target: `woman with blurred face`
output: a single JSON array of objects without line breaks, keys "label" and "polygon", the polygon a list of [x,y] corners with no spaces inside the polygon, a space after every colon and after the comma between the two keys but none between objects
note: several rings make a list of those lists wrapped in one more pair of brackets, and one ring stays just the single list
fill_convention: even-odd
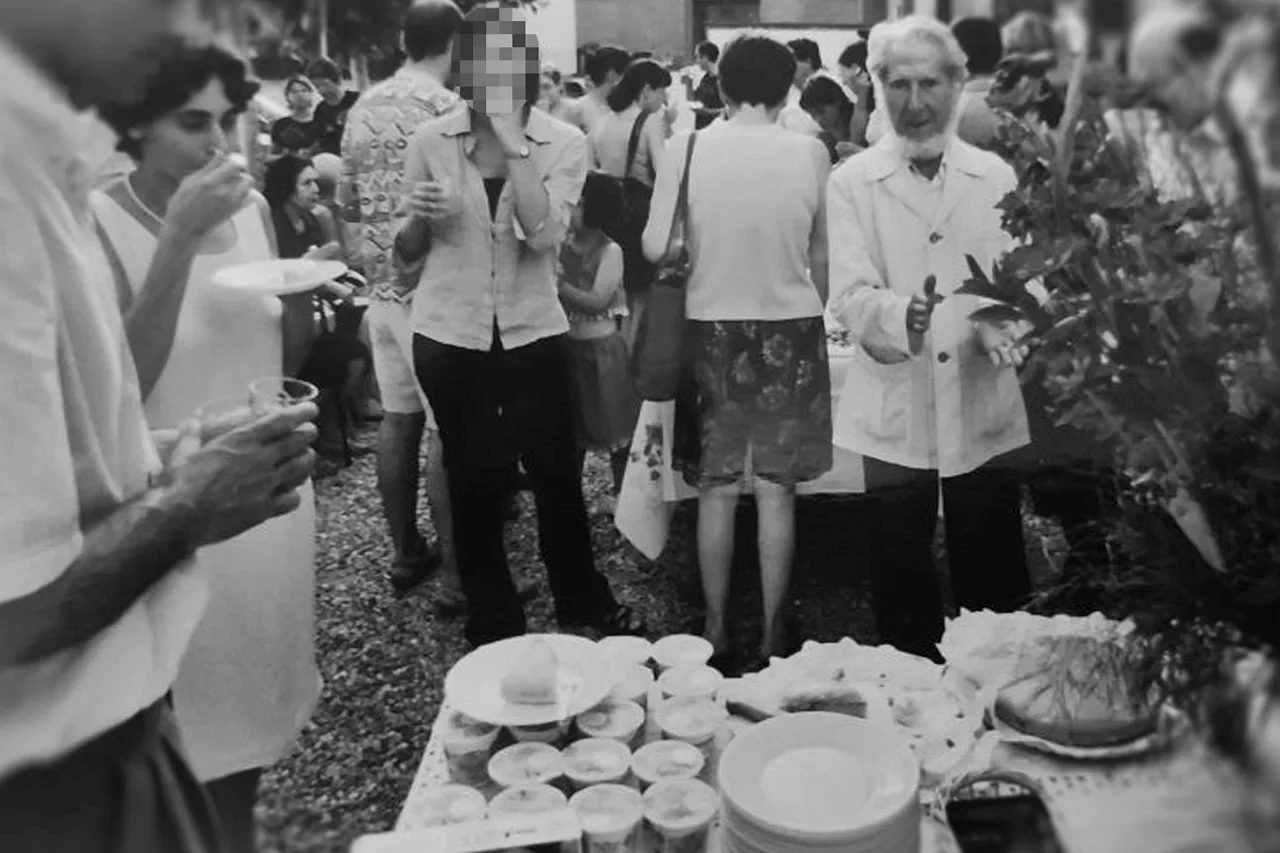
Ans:
[{"label": "woman with blurred face", "polygon": [[277,120],[271,127],[272,151],[275,156],[287,153],[307,157],[311,156],[318,148],[320,128],[314,120],[314,109],[317,95],[310,81],[303,76],[294,76],[286,82],[285,95],[290,114]]},{"label": "woman with blurred face", "polygon": [[644,620],[614,599],[606,579],[596,570],[578,466],[571,373],[565,339],[570,326],[558,296],[554,263],[585,181],[589,159],[583,135],[535,106],[541,84],[536,42],[513,10],[485,5],[468,13],[457,35],[456,80],[469,108],[423,126],[414,138],[406,158],[404,220],[396,238],[396,253],[405,264],[423,263],[411,319],[416,373],[438,422],[449,480],[459,572],[470,607],[466,635],[476,645],[525,633],[525,615],[510,576],[503,541],[504,497],[509,487],[511,456],[518,455],[531,481],[537,510],[540,545],[561,626],[614,634],[645,633]]},{"label": "woman with blurred face", "polygon": [[[92,197],[92,208],[110,261],[151,427],[174,429],[204,404],[220,400],[247,400],[252,380],[288,372],[310,344],[311,294],[282,298],[241,293],[213,283],[214,272],[231,265],[276,257],[271,214],[231,147],[238,121],[258,87],[240,58],[219,47],[189,45],[172,52],[139,101],[101,109],[137,165],[132,174]],[[253,805],[261,769],[283,757],[318,701],[320,682],[314,651],[314,503],[309,483],[299,509],[227,542],[199,550],[194,558],[210,587],[209,605],[186,653],[173,690],[175,707],[193,769],[212,794],[233,852],[253,850]]]}]

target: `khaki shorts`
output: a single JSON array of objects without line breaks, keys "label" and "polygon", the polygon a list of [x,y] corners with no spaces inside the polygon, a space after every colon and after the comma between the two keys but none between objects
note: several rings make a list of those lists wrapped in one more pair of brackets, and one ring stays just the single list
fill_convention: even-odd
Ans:
[{"label": "khaki shorts", "polygon": [[385,300],[373,300],[370,304],[367,316],[375,374],[384,411],[393,414],[415,414],[425,411],[428,429],[436,429],[435,419],[415,374],[413,363],[413,337],[410,325],[411,305]]}]

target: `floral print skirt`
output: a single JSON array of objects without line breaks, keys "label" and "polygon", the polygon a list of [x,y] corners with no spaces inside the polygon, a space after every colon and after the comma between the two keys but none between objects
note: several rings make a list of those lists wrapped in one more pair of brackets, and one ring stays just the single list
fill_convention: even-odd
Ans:
[{"label": "floral print skirt", "polygon": [[776,321],[688,321],[685,340],[686,371],[676,402],[673,465],[692,486],[700,488],[737,483],[747,472],[766,481],[789,486],[818,478],[832,467],[832,426],[830,378],[823,318],[819,317]]}]

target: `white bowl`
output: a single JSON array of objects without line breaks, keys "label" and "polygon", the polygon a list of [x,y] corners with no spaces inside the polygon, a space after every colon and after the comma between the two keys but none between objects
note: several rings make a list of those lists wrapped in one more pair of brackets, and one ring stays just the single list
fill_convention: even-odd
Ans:
[{"label": "white bowl", "polygon": [[653,657],[662,670],[678,667],[689,666],[696,667],[706,665],[714,653],[713,645],[704,638],[687,634],[678,634],[664,637],[653,644]]}]

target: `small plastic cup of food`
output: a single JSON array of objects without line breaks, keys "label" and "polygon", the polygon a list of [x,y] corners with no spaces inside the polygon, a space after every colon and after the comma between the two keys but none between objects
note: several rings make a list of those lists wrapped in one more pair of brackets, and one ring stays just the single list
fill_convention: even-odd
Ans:
[{"label": "small plastic cup of food", "polygon": [[653,657],[661,672],[678,667],[694,667],[707,665],[714,652],[712,644],[703,638],[687,634],[676,634],[662,638],[653,644]]},{"label": "small plastic cup of food", "polygon": [[717,794],[708,784],[694,780],[660,782],[651,787],[643,796],[645,818],[661,840],[659,853],[704,853],[709,829],[718,811],[719,801]]},{"label": "small plastic cup of food", "polygon": [[422,818],[424,827],[435,827],[469,823],[484,820],[486,812],[486,800],[480,792],[469,786],[454,784],[437,787],[424,797]]},{"label": "small plastic cup of food", "polygon": [[704,698],[680,698],[667,701],[660,707],[655,715],[655,721],[664,738],[683,742],[698,748],[702,753],[706,762],[702,779],[707,780],[714,777],[716,762],[716,734],[727,721],[728,713],[716,700]]},{"label": "small plastic cup of food", "polygon": [[527,726],[512,726],[508,729],[518,743],[541,743],[560,746],[567,740],[572,720],[565,720],[552,723]]},{"label": "small plastic cup of food", "polygon": [[629,636],[610,636],[599,640],[597,645],[608,654],[616,662],[620,664],[631,664],[646,666],[653,657],[653,644],[641,637]]},{"label": "small plastic cup of food", "polygon": [[488,816],[492,819],[517,816],[536,816],[565,809],[568,802],[564,793],[558,789],[546,784],[536,784],[509,788],[499,793],[488,805]]},{"label": "small plastic cup of food", "polygon": [[644,746],[632,756],[632,769],[642,792],[658,782],[696,779],[705,770],[706,758],[700,749],[682,741],[664,740]]},{"label": "small plastic cup of food", "polygon": [[603,738],[619,742],[633,749],[643,733],[646,717],[643,707],[634,702],[612,698],[608,698],[591,709],[579,715],[576,719],[577,728],[585,738]]},{"label": "small plastic cup of food", "polygon": [[569,804],[578,814],[586,842],[583,853],[632,853],[635,849],[637,832],[644,818],[644,802],[642,796],[633,788],[615,784],[602,784],[586,788],[576,794],[570,799]]},{"label": "small plastic cup of food", "polygon": [[494,744],[500,731],[499,727],[478,721],[459,712],[451,712],[445,720],[440,734],[451,781],[455,783],[480,788],[489,782],[487,768]]},{"label": "small plastic cup of food", "polygon": [[683,698],[704,698],[715,699],[724,679],[723,675],[717,670],[709,666],[677,667],[665,671],[658,681],[664,699]]},{"label": "small plastic cup of food", "polygon": [[631,769],[631,751],[625,744],[615,740],[600,738],[587,738],[571,745],[563,752],[565,776],[574,792],[594,785],[607,784],[624,784],[628,779]]},{"label": "small plastic cup of food", "polygon": [[638,705],[643,709],[647,709],[649,693],[655,681],[653,673],[647,666],[632,664],[623,667],[618,681],[610,695],[617,699],[629,701]]},{"label": "small plastic cup of food", "polygon": [[552,784],[563,776],[564,764],[561,752],[548,744],[530,742],[514,744],[496,753],[489,761],[486,771],[493,782],[502,788],[511,788],[541,784]]}]

